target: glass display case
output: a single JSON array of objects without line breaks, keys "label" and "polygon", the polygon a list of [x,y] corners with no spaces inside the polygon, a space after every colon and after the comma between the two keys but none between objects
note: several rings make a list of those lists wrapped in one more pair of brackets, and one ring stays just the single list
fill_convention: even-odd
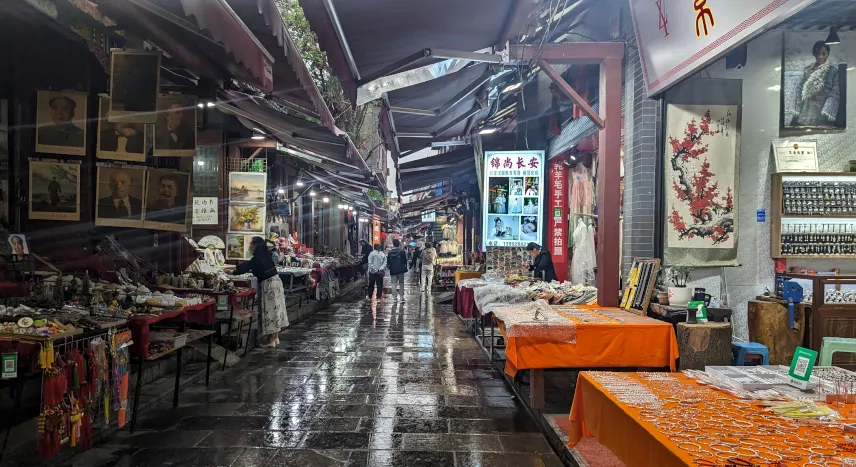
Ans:
[{"label": "glass display case", "polygon": [[814,258],[819,259],[856,258],[856,174],[848,173],[773,173],[771,211],[771,258]]}]

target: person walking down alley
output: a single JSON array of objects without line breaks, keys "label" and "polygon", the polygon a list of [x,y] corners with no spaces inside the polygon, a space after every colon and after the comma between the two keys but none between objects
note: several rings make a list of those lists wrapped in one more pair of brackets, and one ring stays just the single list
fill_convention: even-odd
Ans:
[{"label": "person walking down alley", "polygon": [[371,245],[365,240],[360,239],[359,243],[360,247],[361,261],[361,265],[362,271],[365,276],[367,280],[366,286],[368,286],[368,259],[373,250]]},{"label": "person walking down alley", "polygon": [[383,280],[387,267],[387,259],[382,250],[382,246],[379,244],[374,244],[374,250],[369,254],[367,263],[368,269],[368,293],[367,298],[371,299],[373,295],[375,287],[377,287],[377,292],[376,296],[378,299],[382,298],[383,284]]},{"label": "person walking down alley", "polygon": [[423,291],[431,291],[434,271],[434,267],[437,257],[437,251],[432,243],[429,242],[426,246],[422,253],[422,267],[420,281],[420,289]]},{"label": "person walking down alley", "polygon": [[[405,301],[404,292],[404,276],[408,269],[408,266],[406,254],[401,247],[401,243],[399,239],[393,239],[393,248],[388,252],[387,261],[392,281],[392,292],[396,300],[400,297],[401,302]],[[396,283],[398,286],[398,296],[395,295],[396,289]]]},{"label": "person walking down alley", "polygon": [[251,239],[251,246],[253,254],[251,259],[241,264],[235,269],[234,274],[238,275],[250,272],[258,279],[261,309],[260,314],[260,333],[267,338],[267,343],[260,346],[269,348],[277,346],[279,342],[279,332],[289,325],[286,309],[285,297],[283,285],[272,258],[271,253],[264,239],[256,236]]}]

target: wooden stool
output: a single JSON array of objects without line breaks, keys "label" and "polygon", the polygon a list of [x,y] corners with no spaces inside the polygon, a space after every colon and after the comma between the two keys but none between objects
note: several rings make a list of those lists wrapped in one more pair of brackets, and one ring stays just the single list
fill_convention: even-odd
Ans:
[{"label": "wooden stool", "polygon": [[677,324],[677,339],[679,350],[681,370],[691,369],[704,370],[705,366],[726,366],[730,364],[731,360],[732,327],[730,323],[688,323],[682,322]]}]

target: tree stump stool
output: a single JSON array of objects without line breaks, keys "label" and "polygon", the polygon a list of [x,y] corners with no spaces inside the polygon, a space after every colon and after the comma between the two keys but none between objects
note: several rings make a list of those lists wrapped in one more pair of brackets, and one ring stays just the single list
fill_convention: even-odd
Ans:
[{"label": "tree stump stool", "polygon": [[803,304],[796,304],[794,308],[795,325],[796,330],[789,329],[787,304],[781,301],[761,300],[748,301],[748,321],[749,341],[765,345],[769,350],[770,365],[784,365],[789,366],[793,358],[796,348],[802,344],[805,332],[805,313]]},{"label": "tree stump stool", "polygon": [[677,324],[677,339],[680,357],[680,370],[691,369],[704,370],[705,366],[726,366],[731,364],[732,327],[730,323],[687,323],[683,322]]}]

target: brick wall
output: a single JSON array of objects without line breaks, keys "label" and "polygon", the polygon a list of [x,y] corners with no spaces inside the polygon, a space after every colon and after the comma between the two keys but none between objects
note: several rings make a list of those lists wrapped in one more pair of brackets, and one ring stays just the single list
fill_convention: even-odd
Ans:
[{"label": "brick wall", "polygon": [[624,138],[625,188],[623,211],[622,271],[627,274],[635,257],[655,257],[658,250],[656,246],[657,230],[655,215],[659,197],[656,186],[659,153],[657,149],[661,131],[661,114],[659,101],[648,98],[644,82],[639,54],[630,21],[623,22],[629,30],[623,35],[628,38],[624,64],[625,86],[625,134]]}]

